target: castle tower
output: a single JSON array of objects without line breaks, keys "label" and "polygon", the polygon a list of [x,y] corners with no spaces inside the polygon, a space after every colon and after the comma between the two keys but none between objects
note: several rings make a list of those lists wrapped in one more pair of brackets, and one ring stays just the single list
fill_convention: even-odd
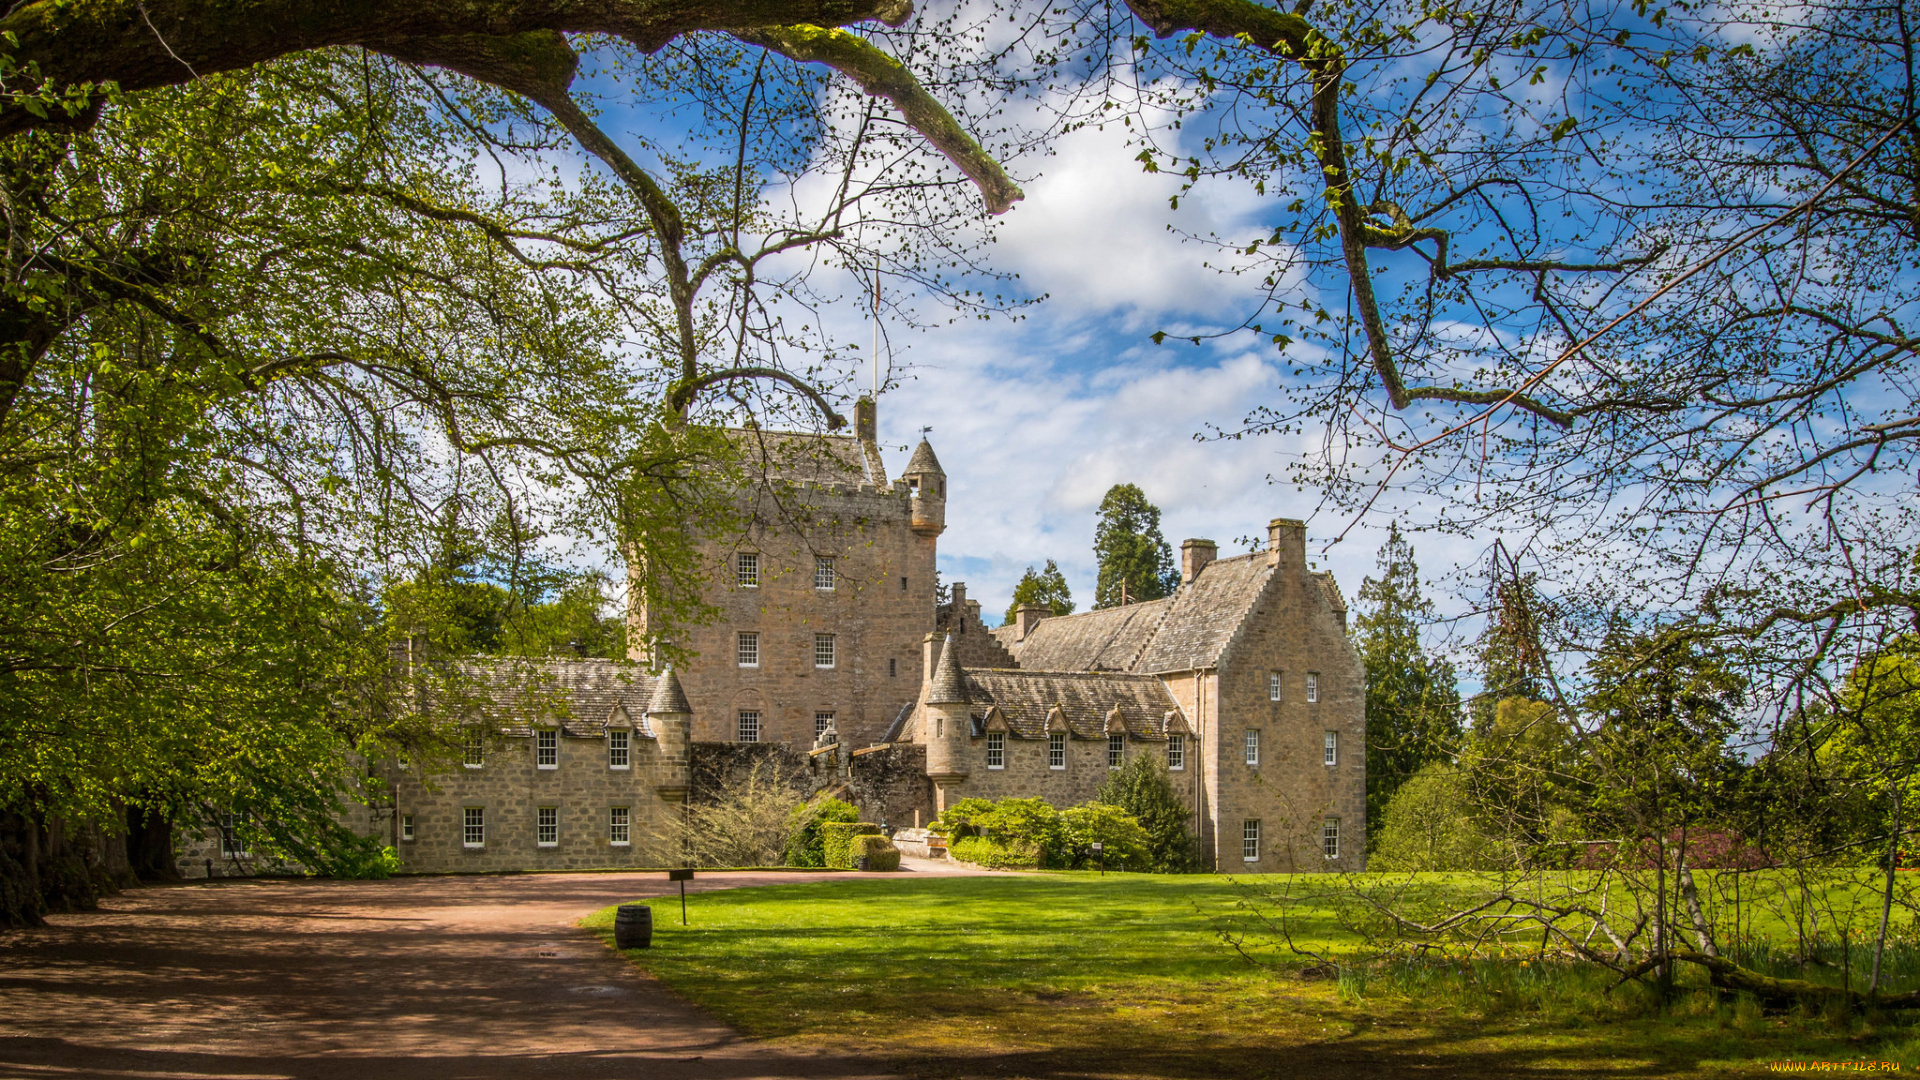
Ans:
[{"label": "castle tower", "polygon": [[690,787],[690,751],[692,710],[672,666],[668,666],[656,681],[655,689],[646,711],[649,726],[654,730],[661,764],[655,790],[664,801],[684,802]]},{"label": "castle tower", "polygon": [[936,537],[944,531],[944,511],[946,495],[946,476],[929,442],[923,437],[900,477],[909,487],[912,493],[911,528],[915,533],[929,538]]},{"label": "castle tower", "polygon": [[920,735],[927,748],[926,771],[936,788],[936,812],[943,812],[950,800],[949,791],[963,784],[969,774],[967,758],[970,722],[969,697],[951,638],[945,642],[926,694]]}]

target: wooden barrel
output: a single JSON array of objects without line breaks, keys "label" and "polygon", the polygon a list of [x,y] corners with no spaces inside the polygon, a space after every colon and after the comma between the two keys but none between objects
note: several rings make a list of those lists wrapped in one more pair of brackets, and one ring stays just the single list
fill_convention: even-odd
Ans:
[{"label": "wooden barrel", "polygon": [[652,919],[650,906],[638,904],[619,905],[614,926],[616,948],[622,949],[649,948],[652,936]]}]

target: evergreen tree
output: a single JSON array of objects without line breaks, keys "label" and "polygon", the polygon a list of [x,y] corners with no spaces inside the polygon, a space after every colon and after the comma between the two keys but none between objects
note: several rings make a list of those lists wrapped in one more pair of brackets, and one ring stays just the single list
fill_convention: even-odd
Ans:
[{"label": "evergreen tree", "polygon": [[1395,524],[1377,557],[1378,576],[1364,579],[1359,592],[1355,636],[1367,673],[1367,821],[1369,834],[1376,834],[1386,819],[1385,809],[1396,790],[1429,763],[1449,760],[1462,733],[1454,668],[1446,658],[1425,656],[1420,639],[1421,626],[1433,619],[1432,604],[1422,596],[1414,550]]},{"label": "evergreen tree", "polygon": [[1496,543],[1487,624],[1475,646],[1483,683],[1482,693],[1472,702],[1471,712],[1475,728],[1484,728],[1492,719],[1500,701],[1516,698],[1531,701],[1558,701],[1543,640],[1546,627],[1555,616],[1552,605],[1538,593],[1535,574],[1520,572],[1501,546]]},{"label": "evergreen tree", "polygon": [[1046,606],[1055,617],[1070,614],[1075,608],[1068,585],[1055,560],[1047,559],[1044,570],[1038,572],[1031,566],[1027,567],[1024,575],[1014,589],[1011,602],[1005,613],[1002,626],[1014,623],[1019,607],[1031,604]]},{"label": "evergreen tree", "polygon": [[1094,606],[1095,610],[1121,605],[1123,594],[1128,602],[1157,599],[1169,595],[1180,582],[1171,549],[1160,530],[1160,512],[1135,484],[1119,484],[1111,488],[1100,503],[1095,539],[1095,552],[1099,567]]},{"label": "evergreen tree", "polygon": [[1191,872],[1200,869],[1197,842],[1189,827],[1191,812],[1174,789],[1164,760],[1158,754],[1136,754],[1129,758],[1121,769],[1111,774],[1096,794],[1096,801],[1121,808],[1134,817],[1147,834],[1147,863],[1139,869],[1157,873]]}]

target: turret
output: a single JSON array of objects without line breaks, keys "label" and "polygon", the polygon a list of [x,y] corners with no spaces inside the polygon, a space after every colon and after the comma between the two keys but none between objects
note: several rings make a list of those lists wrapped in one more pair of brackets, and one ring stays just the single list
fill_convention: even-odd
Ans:
[{"label": "turret", "polygon": [[673,668],[669,665],[658,678],[646,712],[649,725],[655,733],[660,762],[656,785],[657,794],[668,803],[684,801],[690,787],[690,741],[692,710]]},{"label": "turret", "polygon": [[970,732],[969,694],[957,658],[957,650],[950,637],[944,644],[923,704],[921,738],[927,747],[926,770],[939,791],[941,808],[945,807],[947,787],[964,781],[968,774],[967,754]]},{"label": "turret", "polygon": [[915,533],[934,538],[944,531],[944,508],[946,496],[946,476],[929,442],[923,438],[902,473],[901,480],[909,486],[912,498],[911,513],[911,527]]}]

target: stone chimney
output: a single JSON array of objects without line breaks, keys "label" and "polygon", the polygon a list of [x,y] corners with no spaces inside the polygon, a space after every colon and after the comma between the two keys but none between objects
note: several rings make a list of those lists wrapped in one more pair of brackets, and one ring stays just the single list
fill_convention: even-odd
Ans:
[{"label": "stone chimney", "polygon": [[857,400],[855,408],[855,435],[863,443],[877,441],[877,408],[873,398],[864,396]]},{"label": "stone chimney", "polygon": [[1181,584],[1191,584],[1205,567],[1217,558],[1218,547],[1214,541],[1206,539],[1186,539],[1181,546]]},{"label": "stone chimney", "polygon": [[947,624],[947,628],[950,633],[963,633],[965,628],[965,618],[967,611],[967,601],[966,586],[964,582],[956,581],[950,587],[951,602]]},{"label": "stone chimney", "polygon": [[923,641],[923,677],[922,688],[930,687],[945,636],[937,632],[927,633]]},{"label": "stone chimney", "polygon": [[1268,566],[1281,566],[1304,573],[1306,569],[1305,550],[1305,527],[1303,522],[1294,519],[1277,518],[1270,520],[1267,559]]},{"label": "stone chimney", "polygon": [[1052,614],[1050,606],[1035,604],[1023,604],[1016,610],[1016,641],[1024,641],[1038,624]]}]

